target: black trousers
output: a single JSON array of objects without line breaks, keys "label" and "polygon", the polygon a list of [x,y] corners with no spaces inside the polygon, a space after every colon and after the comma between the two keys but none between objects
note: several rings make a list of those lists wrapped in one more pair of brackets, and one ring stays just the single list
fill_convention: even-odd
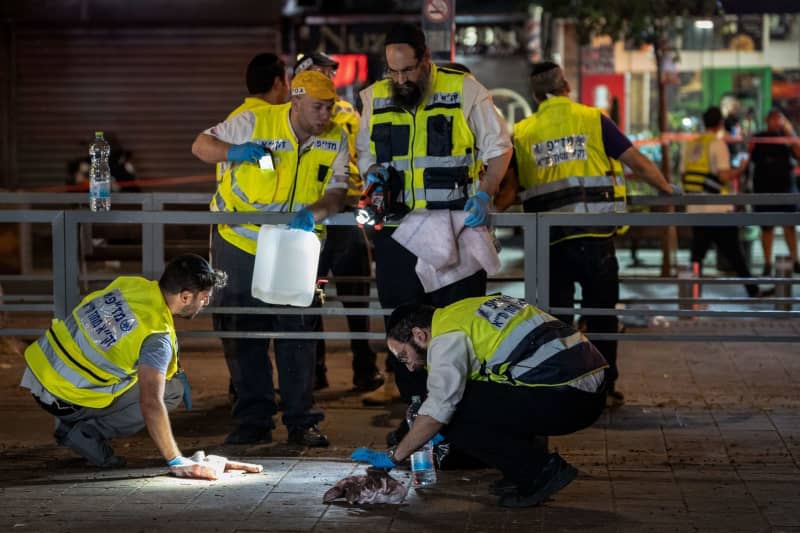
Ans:
[{"label": "black trousers", "polygon": [[[735,271],[738,277],[753,277],[747,265],[739,237],[738,227],[726,226],[705,227],[701,226],[692,227],[691,261],[702,264],[706,254],[713,244],[719,254],[723,256]],[[756,296],[759,291],[757,284],[748,284],[744,286],[749,296]]]},{"label": "black trousers", "polygon": [[[550,306],[555,307],[572,307],[574,303],[575,283],[579,283],[582,291],[582,307],[593,308],[614,308],[619,298],[619,269],[612,238],[579,238],[560,242],[550,247]],[[609,389],[613,387],[618,376],[617,361],[617,341],[591,341],[607,360],[610,366],[607,375]],[[619,329],[616,315],[586,316],[585,320],[588,333],[616,333]],[[575,320],[573,315],[556,315],[557,318],[568,324],[572,324]]]},{"label": "black trousers", "polygon": [[[331,273],[335,276],[369,276],[371,272],[370,258],[364,230],[355,226],[328,226],[326,239],[320,255],[318,274],[321,278]],[[350,340],[353,356],[352,365],[354,376],[373,377],[377,371],[376,355],[371,349],[367,340]],[[370,282],[336,282],[336,292],[338,296],[370,296]],[[369,317],[347,315],[348,328],[352,332],[366,332],[370,330]],[[317,344],[316,367],[316,374],[318,378],[325,375],[325,342],[320,340]],[[344,308],[367,308],[370,304],[366,302],[343,302]],[[322,321],[319,320],[318,330],[322,332]]]},{"label": "black trousers", "polygon": [[547,449],[534,444],[535,437],[563,435],[570,434],[590,426],[597,420],[605,407],[606,397],[605,384],[598,392],[590,393],[567,386],[553,388],[513,386],[490,382],[468,381],[463,396],[450,423],[441,431],[453,446],[492,467],[499,469],[505,477],[515,481],[523,491],[532,486],[547,459]]},{"label": "black trousers", "polygon": [[[394,228],[386,228],[376,232],[374,240],[375,247],[376,281],[379,299],[382,307],[391,308],[410,303],[425,303],[439,308],[469,297],[481,296],[486,293],[487,273],[482,270],[464,279],[427,294],[417,276],[415,269],[417,257],[391,238]],[[398,363],[394,357],[389,357],[389,366],[393,369],[400,394],[405,402],[409,403],[413,395],[427,396],[426,380],[428,374],[424,371],[411,372],[403,365]]]},{"label": "black trousers", "polygon": [[[223,338],[222,342],[225,358],[236,394],[232,414],[238,424],[274,428],[273,417],[277,411],[273,381],[273,369],[268,355],[269,339]],[[290,429],[310,427],[325,418],[321,411],[312,407],[313,376],[316,345],[315,340],[275,339],[273,344],[282,399],[285,406],[282,421]],[[269,307],[251,296],[251,286],[255,257],[230,244],[221,237],[215,228],[212,235],[212,260],[214,267],[228,272],[228,285],[214,294],[215,305],[225,307]],[[265,332],[274,331],[313,332],[319,317],[315,315],[252,315],[215,313],[213,317],[215,331],[244,331]]]}]

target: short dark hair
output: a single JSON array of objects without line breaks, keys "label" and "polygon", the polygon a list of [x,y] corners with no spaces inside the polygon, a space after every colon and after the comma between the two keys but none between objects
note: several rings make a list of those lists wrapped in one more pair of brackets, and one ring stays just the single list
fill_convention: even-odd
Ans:
[{"label": "short dark hair", "polygon": [[187,253],[176,257],[168,263],[159,281],[159,286],[163,292],[171,294],[178,294],[184,291],[195,293],[213,288],[223,288],[227,282],[227,274],[220,270],[213,269],[205,259],[199,255]]},{"label": "short dark hair", "polygon": [[540,102],[546,100],[548,94],[560,95],[566,91],[567,84],[560,66],[552,61],[544,61],[533,64],[530,77],[531,89],[536,100]]},{"label": "short dark hair", "polygon": [[421,328],[427,328],[431,327],[433,315],[436,309],[430,305],[422,304],[404,304],[397,307],[391,314],[386,324],[386,332],[387,338],[391,338],[401,342],[408,342],[412,337],[412,330],[414,327]]},{"label": "short dark hair", "polygon": [[703,121],[705,128],[712,128],[717,127],[721,124],[723,120],[723,116],[720,108],[716,106],[711,106],[702,114]]},{"label": "short dark hair", "polygon": [[276,55],[272,53],[263,53],[255,56],[249,63],[247,68],[246,79],[247,89],[251,95],[269,92],[272,88],[276,79],[284,79],[286,70],[285,63]]},{"label": "short dark hair", "polygon": [[391,44],[406,44],[412,47],[416,59],[421,60],[427,51],[427,47],[424,33],[419,27],[413,24],[405,23],[393,25],[386,34],[384,46]]}]

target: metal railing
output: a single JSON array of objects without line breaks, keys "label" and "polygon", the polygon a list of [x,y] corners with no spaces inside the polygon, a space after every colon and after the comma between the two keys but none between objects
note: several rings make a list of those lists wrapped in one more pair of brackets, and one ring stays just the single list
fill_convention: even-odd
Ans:
[{"label": "metal railing", "polygon": [[[0,282],[12,282],[16,279],[31,281],[52,281],[52,303],[2,303],[0,312],[52,312],[55,317],[65,317],[80,300],[80,280],[79,227],[83,224],[133,224],[142,226],[142,276],[157,279],[164,266],[164,226],[169,225],[208,225],[222,223],[278,224],[287,222],[293,215],[270,213],[213,213],[202,211],[164,211],[164,205],[195,205],[207,203],[209,195],[196,193],[125,193],[114,195],[113,203],[140,205],[143,211],[91,212],[87,210],[19,209],[0,209],[0,223],[50,223],[52,234],[53,275],[0,276]],[[522,278],[525,298],[544,310],[555,314],[704,317],[775,319],[799,318],[800,311],[744,310],[740,311],[681,309],[626,309],[560,308],[550,306],[549,283],[549,237],[551,228],[561,226],[696,226],[800,225],[800,213],[642,213],[586,214],[542,213],[535,214],[501,213],[492,215],[492,225],[500,227],[520,227],[523,231],[523,248],[529,258],[533,250],[535,260],[524,261]],[[734,204],[784,205],[800,203],[800,194],[786,195],[766,195],[657,197],[632,197],[632,205]],[[798,335],[740,335],[734,336],[655,334],[593,334],[591,339],[738,341],[798,342]],[[324,332],[320,333],[241,332],[190,331],[181,333],[187,336],[272,338],[279,337],[339,339],[383,339],[382,333]],[[319,315],[350,315],[383,316],[391,310],[373,308],[347,309],[329,306],[309,309],[285,308],[210,308],[213,312],[266,314],[285,313],[305,313]],[[86,195],[79,193],[0,193],[0,204],[25,205],[86,204]],[[653,303],[772,303],[792,306],[800,300],[790,298],[720,298],[713,300],[698,298],[669,298]],[[751,278],[699,278],[691,282],[699,284],[721,284],[769,283],[789,286],[800,283],[800,279],[755,277]],[[656,283],[676,285],[687,281],[679,278],[636,277],[620,279],[624,283]],[[37,335],[42,331],[29,328],[2,328],[1,335]],[[353,225],[353,214],[338,214],[325,221],[331,225]]]}]

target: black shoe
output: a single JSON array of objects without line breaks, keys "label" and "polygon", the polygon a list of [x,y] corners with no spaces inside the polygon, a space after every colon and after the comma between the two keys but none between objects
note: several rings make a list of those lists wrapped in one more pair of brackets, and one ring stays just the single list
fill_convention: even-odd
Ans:
[{"label": "black shoe", "polygon": [[756,292],[748,295],[749,297],[754,298],[766,298],[774,296],[776,291],[775,291],[775,287],[763,290],[759,290]]},{"label": "black shoe", "polygon": [[376,390],[384,384],[385,380],[384,376],[377,370],[366,374],[354,376],[353,382],[354,384],[354,390],[360,392],[368,392]]},{"label": "black shoe", "polygon": [[242,425],[238,427],[225,438],[224,444],[229,445],[253,444],[260,443],[268,443],[272,441],[272,434],[270,428],[261,426],[246,425]]},{"label": "black shoe", "polygon": [[406,421],[403,419],[396,429],[388,433],[386,437],[386,442],[389,447],[395,446],[400,443],[403,438],[409,431],[408,425]]},{"label": "black shoe", "polygon": [[800,274],[800,262],[794,262],[793,267],[793,272],[796,274]]},{"label": "black shoe", "polygon": [[508,494],[515,494],[518,490],[518,485],[513,481],[507,478],[503,477],[503,478],[492,483],[489,486],[488,492],[493,495],[502,496]]},{"label": "black shoe", "polygon": [[555,452],[550,457],[530,491],[521,492],[519,490],[515,493],[501,496],[498,502],[499,506],[515,508],[536,506],[545,501],[551,496],[571,483],[577,476],[578,471]]},{"label": "black shoe", "polygon": [[327,437],[321,433],[318,427],[316,425],[306,428],[294,428],[289,431],[288,440],[289,444],[295,444],[310,447],[327,447],[329,444]]},{"label": "black shoe", "polygon": [[765,277],[771,277],[773,269],[772,264],[764,264],[762,275]]}]

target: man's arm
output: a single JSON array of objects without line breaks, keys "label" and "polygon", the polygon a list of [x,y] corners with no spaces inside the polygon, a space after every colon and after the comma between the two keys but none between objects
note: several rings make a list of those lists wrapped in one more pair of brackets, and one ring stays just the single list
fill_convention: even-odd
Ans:
[{"label": "man's arm", "polygon": [[362,108],[358,133],[356,137],[357,161],[357,165],[362,177],[365,177],[370,168],[376,164],[375,155],[370,152],[370,136],[371,134],[370,125],[372,106],[371,100],[372,90],[372,85],[360,92],[360,96],[362,103]]},{"label": "man's arm", "polygon": [[414,420],[413,426],[408,433],[397,446],[393,455],[395,463],[402,462],[407,458],[415,451],[421,447],[438,433],[444,425],[432,417],[427,415],[418,415]]},{"label": "man's arm", "polygon": [[672,188],[659,169],[635,147],[631,146],[620,155],[619,160],[630,168],[633,172],[635,177],[651,185],[665,194],[672,194]]},{"label": "man's arm", "polygon": [[181,454],[172,434],[167,409],[163,400],[165,388],[165,374],[156,369],[141,363],[138,370],[138,382],[140,390],[140,407],[148,432],[165,460],[168,461]]},{"label": "man's arm", "polygon": [[231,144],[220,140],[206,133],[200,133],[195,140],[192,146],[192,153],[203,162],[211,164],[226,161],[227,159],[227,154]]},{"label": "man's arm", "polygon": [[473,78],[468,76],[464,79],[464,103],[468,124],[476,139],[478,157],[486,163],[487,167],[480,181],[479,190],[483,191],[492,196],[497,192],[508,167],[513,151],[508,127],[498,112],[487,89]]},{"label": "man's arm", "polygon": [[318,222],[333,214],[339,213],[345,205],[347,194],[347,188],[338,188],[334,189],[328,189],[320,200],[306,207],[314,216],[315,221]]},{"label": "man's arm", "polygon": [[347,132],[340,128],[341,134],[339,149],[332,165],[332,176],[327,184],[324,195],[316,202],[306,207],[314,216],[315,221],[319,222],[330,215],[338,213],[342,210],[346,202],[349,184],[350,162],[350,156]]}]

